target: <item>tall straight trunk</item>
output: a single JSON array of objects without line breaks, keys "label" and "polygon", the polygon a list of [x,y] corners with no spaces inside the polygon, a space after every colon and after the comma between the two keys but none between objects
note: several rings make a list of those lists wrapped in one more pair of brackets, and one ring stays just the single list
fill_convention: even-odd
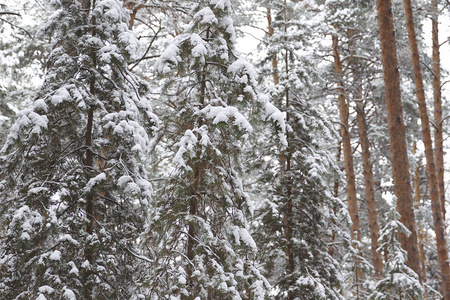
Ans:
[{"label": "tall straight trunk", "polygon": [[359,137],[361,147],[363,168],[363,172],[365,187],[365,192],[367,207],[371,244],[372,264],[374,268],[375,278],[380,279],[383,277],[383,262],[381,253],[376,250],[379,248],[380,227],[379,229],[377,205],[375,195],[374,182],[371,159],[370,146],[367,134],[367,130],[366,117],[364,109],[363,90],[361,82],[361,74],[359,66],[356,60],[354,59],[355,39],[357,32],[353,29],[349,30],[351,53],[351,59],[350,61],[354,84],[354,100],[356,104],[357,121]]},{"label": "tall straight trunk", "polygon": [[414,78],[416,90],[416,94],[419,106],[419,113],[421,121],[422,135],[425,151],[426,164],[428,184],[430,189],[430,193],[433,218],[436,237],[438,260],[441,276],[441,291],[445,300],[450,300],[450,266],[448,260],[448,254],[445,236],[445,228],[443,220],[440,199],[436,168],[434,157],[433,145],[431,135],[430,124],[428,116],[424,90],[422,74],[414,24],[412,8],[410,0],[404,0],[405,15],[412,61],[414,72]]},{"label": "tall straight trunk", "polygon": [[[416,210],[419,208],[421,199],[420,188],[420,163],[418,160],[415,169],[413,182],[414,188],[414,206]],[[418,237],[419,253],[422,270],[422,275],[421,273],[423,283],[427,283],[425,264],[425,258],[423,240],[423,234],[421,229],[419,226],[418,231]],[[415,155],[417,152],[417,148],[416,143],[414,143],[413,148],[413,154]]]},{"label": "tall straight trunk", "polygon": [[[195,257],[195,249],[198,243],[196,224],[194,220],[198,212],[198,188],[204,174],[202,171],[202,164],[194,163],[194,172],[192,180],[189,202],[189,214],[192,218],[188,223],[188,232],[186,250],[186,256],[189,261],[187,267],[186,273],[187,281],[188,288],[195,288],[192,283],[193,270],[191,261],[193,261]],[[207,79],[206,74],[207,68],[207,64],[205,64],[199,75],[201,81],[200,84],[200,89],[199,102],[203,108],[205,104],[206,90],[206,85]],[[190,295],[186,295],[182,294],[181,299],[184,300],[190,300],[195,299]],[[201,158],[201,151],[197,149],[196,157]],[[206,39],[208,41],[210,34],[209,28],[206,32]],[[199,119],[199,127],[203,126],[203,120]],[[202,138],[198,135],[199,140]]]},{"label": "tall straight trunk", "polygon": [[[335,249],[333,244],[335,240],[336,236],[334,230],[331,238],[331,242],[329,246],[329,251],[330,256],[334,257],[334,249]],[[339,179],[336,179],[334,183],[333,190],[333,197],[337,198],[339,195]],[[341,142],[340,140],[337,148],[336,161],[339,163],[341,160],[341,153],[342,151]],[[336,224],[336,221],[334,217],[330,219],[333,224]],[[337,208],[333,207],[334,216],[335,215],[337,214]]]},{"label": "tall straight trunk", "polygon": [[[85,268],[83,277],[84,285],[84,299],[92,299],[94,285],[94,281],[92,278],[92,266],[95,261],[95,255],[94,250],[88,238],[88,240],[85,245],[84,252],[84,259],[88,262],[90,267]],[[85,166],[89,174],[94,167],[94,155],[92,149],[92,142],[94,115],[94,108],[90,107],[88,111],[87,122],[85,137],[85,145],[86,149],[85,154],[86,157]],[[86,226],[86,232],[90,237],[93,233],[96,220],[95,217],[95,197],[91,192],[86,197],[86,217],[87,221]],[[90,1],[88,0],[81,1],[82,7],[86,14],[86,16],[89,16],[91,8],[91,4],[95,7],[95,0]],[[90,80],[89,92],[93,96],[95,92],[95,79],[93,76]],[[96,68],[96,57],[95,50],[92,49],[91,57],[92,61],[92,67]],[[91,20],[91,25],[96,26],[96,20],[93,16]],[[92,31],[92,36],[95,36],[95,28]]]},{"label": "tall straight trunk", "polygon": [[[286,260],[286,267],[285,269],[287,274],[293,274],[295,269],[293,242],[292,238],[293,236],[293,210],[292,191],[291,186],[288,185],[287,190],[287,202],[285,205],[285,211],[283,219],[285,228],[284,229],[284,236],[287,242],[287,246],[285,250]],[[288,133],[286,133],[286,137],[288,144],[287,149],[287,153],[283,156],[285,156],[285,169],[287,174],[289,174],[291,170],[291,147],[290,138]],[[286,121],[289,125],[290,119],[290,92],[288,88],[286,88],[285,95]],[[289,76],[290,71],[289,54],[289,50],[285,48],[285,54],[284,58],[285,68],[286,75]],[[287,24],[288,18],[285,9],[284,14],[284,32],[287,33]],[[295,295],[291,293],[288,293],[287,300],[295,299]],[[286,0],[284,0],[284,7],[288,6],[287,5]]]},{"label": "tall straight trunk", "polygon": [[369,147],[369,142],[367,137],[366,120],[364,109],[364,105],[361,99],[357,103],[356,107],[358,128],[362,155],[363,171],[365,186],[365,191],[367,206],[371,243],[372,261],[375,273],[375,277],[379,279],[383,277],[383,262],[381,253],[377,251],[379,244],[378,240],[380,236],[380,232],[378,220],[377,204],[375,197],[374,183],[371,159],[371,155]]},{"label": "tall straight trunk", "polygon": [[403,117],[400,82],[394,25],[391,0],[377,0],[377,9],[381,47],[381,53],[384,75],[387,118],[389,137],[394,187],[394,192],[397,198],[397,210],[401,216],[400,220],[408,229],[412,233],[409,237],[404,234],[400,233],[399,237],[402,248],[406,250],[408,255],[407,265],[416,273],[420,276],[421,272],[419,255],[417,237],[416,222],[413,207],[413,201],[407,152],[405,128]]},{"label": "tall straight trunk", "polygon": [[[361,243],[360,222],[358,212],[358,206],[357,202],[355,177],[352,152],[350,140],[349,125],[348,121],[349,115],[349,106],[346,99],[343,81],[343,75],[342,64],[340,57],[338,42],[338,37],[334,35],[332,37],[332,44],[335,70],[338,87],[338,93],[339,111],[341,127],[340,132],[342,139],[342,144],[346,177],[348,206],[350,217],[352,222],[351,231],[351,237]],[[362,272],[359,266],[359,262],[357,259],[355,273],[357,280],[362,279]]]},{"label": "tall straight trunk", "polygon": [[[279,83],[278,62],[276,54],[273,54],[272,59],[272,71],[273,81],[275,85],[279,84]],[[273,36],[274,32],[274,30],[272,26],[272,18],[271,9],[269,8],[267,8],[267,14],[268,28],[268,32],[269,38]]]},{"label": "tall straight trunk", "polygon": [[446,217],[445,198],[444,169],[443,133],[442,114],[441,87],[440,55],[439,50],[440,48],[438,34],[438,0],[431,0],[432,24],[432,60],[433,62],[432,67],[433,73],[432,80],[434,104],[434,113],[435,131],[434,135],[435,139],[435,156],[439,189],[442,214],[444,221]]}]

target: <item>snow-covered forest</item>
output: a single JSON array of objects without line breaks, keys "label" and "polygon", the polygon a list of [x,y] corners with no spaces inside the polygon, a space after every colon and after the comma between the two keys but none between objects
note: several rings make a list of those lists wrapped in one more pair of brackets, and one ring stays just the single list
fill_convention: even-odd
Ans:
[{"label": "snow-covered forest", "polygon": [[11,300],[91,299],[149,300],[328,299],[450,299],[449,231],[446,216],[449,160],[444,154],[448,152],[449,74],[441,64],[446,58],[450,3],[446,0],[75,0],[0,0],[0,299]]}]

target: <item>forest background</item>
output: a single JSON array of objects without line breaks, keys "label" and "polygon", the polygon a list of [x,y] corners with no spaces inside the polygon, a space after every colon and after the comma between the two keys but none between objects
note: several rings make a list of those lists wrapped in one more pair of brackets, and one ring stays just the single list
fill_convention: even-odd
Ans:
[{"label": "forest background", "polygon": [[129,1],[107,0],[1,1],[0,13],[0,299],[450,299],[450,268],[448,258],[448,149],[449,15],[450,2],[435,0],[354,0],[263,0]]}]

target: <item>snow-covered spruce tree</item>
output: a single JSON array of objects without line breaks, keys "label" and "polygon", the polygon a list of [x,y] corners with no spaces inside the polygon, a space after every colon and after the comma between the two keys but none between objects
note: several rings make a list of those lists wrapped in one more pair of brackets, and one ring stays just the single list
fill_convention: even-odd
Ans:
[{"label": "snow-covered spruce tree", "polygon": [[56,10],[44,27],[43,34],[51,36],[53,44],[44,85],[29,106],[19,113],[0,155],[0,246],[0,294],[3,299],[75,299],[132,299],[137,297],[142,266],[137,267],[135,251],[138,236],[143,230],[151,188],[144,171],[143,161],[148,142],[147,131],[155,121],[148,102],[138,94],[143,87],[138,79],[127,71],[127,59],[132,56],[138,40],[128,29],[128,14],[119,0],[77,1],[53,1]]},{"label": "snow-covered spruce tree", "polygon": [[153,252],[151,257],[155,261],[149,299],[263,299],[268,287],[267,282],[260,272],[255,260],[258,249],[249,231],[248,216],[248,197],[244,190],[240,175],[240,152],[253,128],[248,120],[258,112],[263,119],[270,119],[284,129],[284,121],[280,112],[268,102],[268,98],[255,92],[256,74],[251,64],[238,57],[234,49],[235,33],[230,13],[232,8],[230,1],[211,0],[207,1],[197,1],[193,13],[193,21],[186,33],[177,36],[157,61],[155,68],[163,76],[164,86],[162,96],[167,106],[161,109],[164,134],[161,142],[167,146],[171,169],[168,173],[168,182],[154,200],[154,209],[147,235],[148,246]]},{"label": "snow-covered spruce tree", "polygon": [[378,281],[374,292],[369,298],[375,300],[400,299],[423,299],[423,288],[416,273],[406,265],[407,257],[406,251],[402,249],[398,237],[398,233],[401,232],[408,236],[411,232],[399,221],[400,217],[399,213],[395,209],[395,204],[386,215],[388,222],[381,231],[379,251],[387,250],[388,256],[385,268],[385,278]]},{"label": "snow-covered spruce tree", "polygon": [[[333,199],[324,178],[331,170],[336,169],[327,153],[319,149],[324,141],[330,141],[332,137],[330,126],[318,109],[323,107],[320,101],[311,99],[318,93],[313,82],[320,79],[317,71],[310,62],[315,61],[314,46],[310,44],[316,37],[312,26],[320,26],[320,16],[314,13],[315,9],[301,2],[290,1],[266,2],[261,4],[269,6],[272,18],[273,33],[268,40],[268,57],[278,61],[276,72],[279,81],[270,87],[269,91],[286,114],[288,147],[283,152],[274,151],[270,154],[273,165],[265,169],[265,176],[268,189],[265,201],[258,211],[259,224],[257,241],[263,252],[260,258],[265,269],[264,273],[274,287],[272,294],[274,299],[341,299],[339,292],[339,267],[337,262],[329,255],[327,241],[336,229],[330,221],[333,214]],[[344,206],[336,205],[337,211]]]}]

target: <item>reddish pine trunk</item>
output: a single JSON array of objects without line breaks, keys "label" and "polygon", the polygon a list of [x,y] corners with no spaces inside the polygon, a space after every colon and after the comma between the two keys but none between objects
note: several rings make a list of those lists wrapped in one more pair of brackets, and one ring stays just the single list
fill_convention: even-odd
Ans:
[{"label": "reddish pine trunk", "polygon": [[438,262],[441,275],[441,291],[445,300],[450,300],[450,266],[448,260],[448,254],[445,236],[445,228],[443,220],[440,199],[438,182],[432,141],[428,115],[424,91],[423,81],[414,24],[412,8],[410,0],[404,0],[405,14],[412,61],[414,72],[414,78],[416,90],[416,94],[419,106],[419,113],[421,121],[422,134],[425,150],[426,164],[428,184],[430,188],[430,194],[432,206],[432,211],[434,223],[434,229],[436,236]]},{"label": "reddish pine trunk", "polygon": [[403,116],[397,54],[395,33],[393,19],[391,0],[377,0],[377,9],[381,47],[381,55],[382,59],[384,76],[386,105],[392,167],[394,186],[394,192],[397,198],[397,210],[401,216],[400,220],[412,234],[408,237],[404,234],[399,234],[400,241],[403,249],[407,250],[408,256],[407,265],[420,276],[421,272],[417,238],[417,233],[413,205],[412,190],[410,182],[409,164],[408,160],[406,143],[405,126],[403,120]]},{"label": "reddish pine trunk", "polygon": [[380,236],[380,232],[378,220],[377,205],[375,197],[374,182],[372,168],[371,157],[366,129],[366,122],[363,102],[358,101],[356,110],[360,141],[362,152],[363,172],[365,184],[365,190],[367,205],[371,243],[372,261],[375,273],[375,277],[379,279],[383,277],[383,263],[381,253],[377,251],[379,244],[378,240]]},{"label": "reddish pine trunk", "polygon": [[[338,38],[333,35],[332,42],[335,71],[337,79],[338,89],[337,87],[338,93],[339,111],[341,126],[340,132],[342,139],[342,145],[343,149],[345,170],[346,176],[348,205],[349,213],[352,221],[351,232],[352,239],[356,239],[359,243],[361,241],[360,222],[358,212],[358,207],[356,193],[355,174],[354,172],[352,150],[350,140],[349,126],[348,122],[349,114],[349,107],[346,100],[345,91],[343,87],[343,82],[342,78],[343,74],[342,67],[342,63],[340,59],[338,43]],[[362,279],[362,273],[360,268],[358,266],[360,261],[356,261],[356,280]]]},{"label": "reddish pine trunk", "polygon": [[370,234],[371,244],[372,264],[374,268],[375,277],[379,279],[383,278],[383,262],[381,253],[377,251],[379,244],[378,240],[380,236],[380,232],[378,220],[377,205],[375,195],[374,183],[371,159],[370,146],[367,134],[367,130],[366,117],[364,109],[363,91],[361,81],[361,74],[359,66],[356,59],[353,57],[356,44],[357,31],[354,29],[350,29],[349,34],[350,40],[349,45],[351,49],[351,58],[350,63],[352,71],[354,88],[354,96],[356,104],[357,121],[359,137],[361,148],[364,181]]},{"label": "reddish pine trunk", "polygon": [[435,136],[435,156],[439,189],[442,214],[444,221],[446,217],[445,198],[444,168],[443,134],[442,113],[440,66],[440,57],[439,48],[440,48],[438,36],[438,9],[437,0],[432,0],[431,6],[432,14],[432,57],[433,63],[432,68],[433,72],[432,83],[433,88],[434,108]]}]

